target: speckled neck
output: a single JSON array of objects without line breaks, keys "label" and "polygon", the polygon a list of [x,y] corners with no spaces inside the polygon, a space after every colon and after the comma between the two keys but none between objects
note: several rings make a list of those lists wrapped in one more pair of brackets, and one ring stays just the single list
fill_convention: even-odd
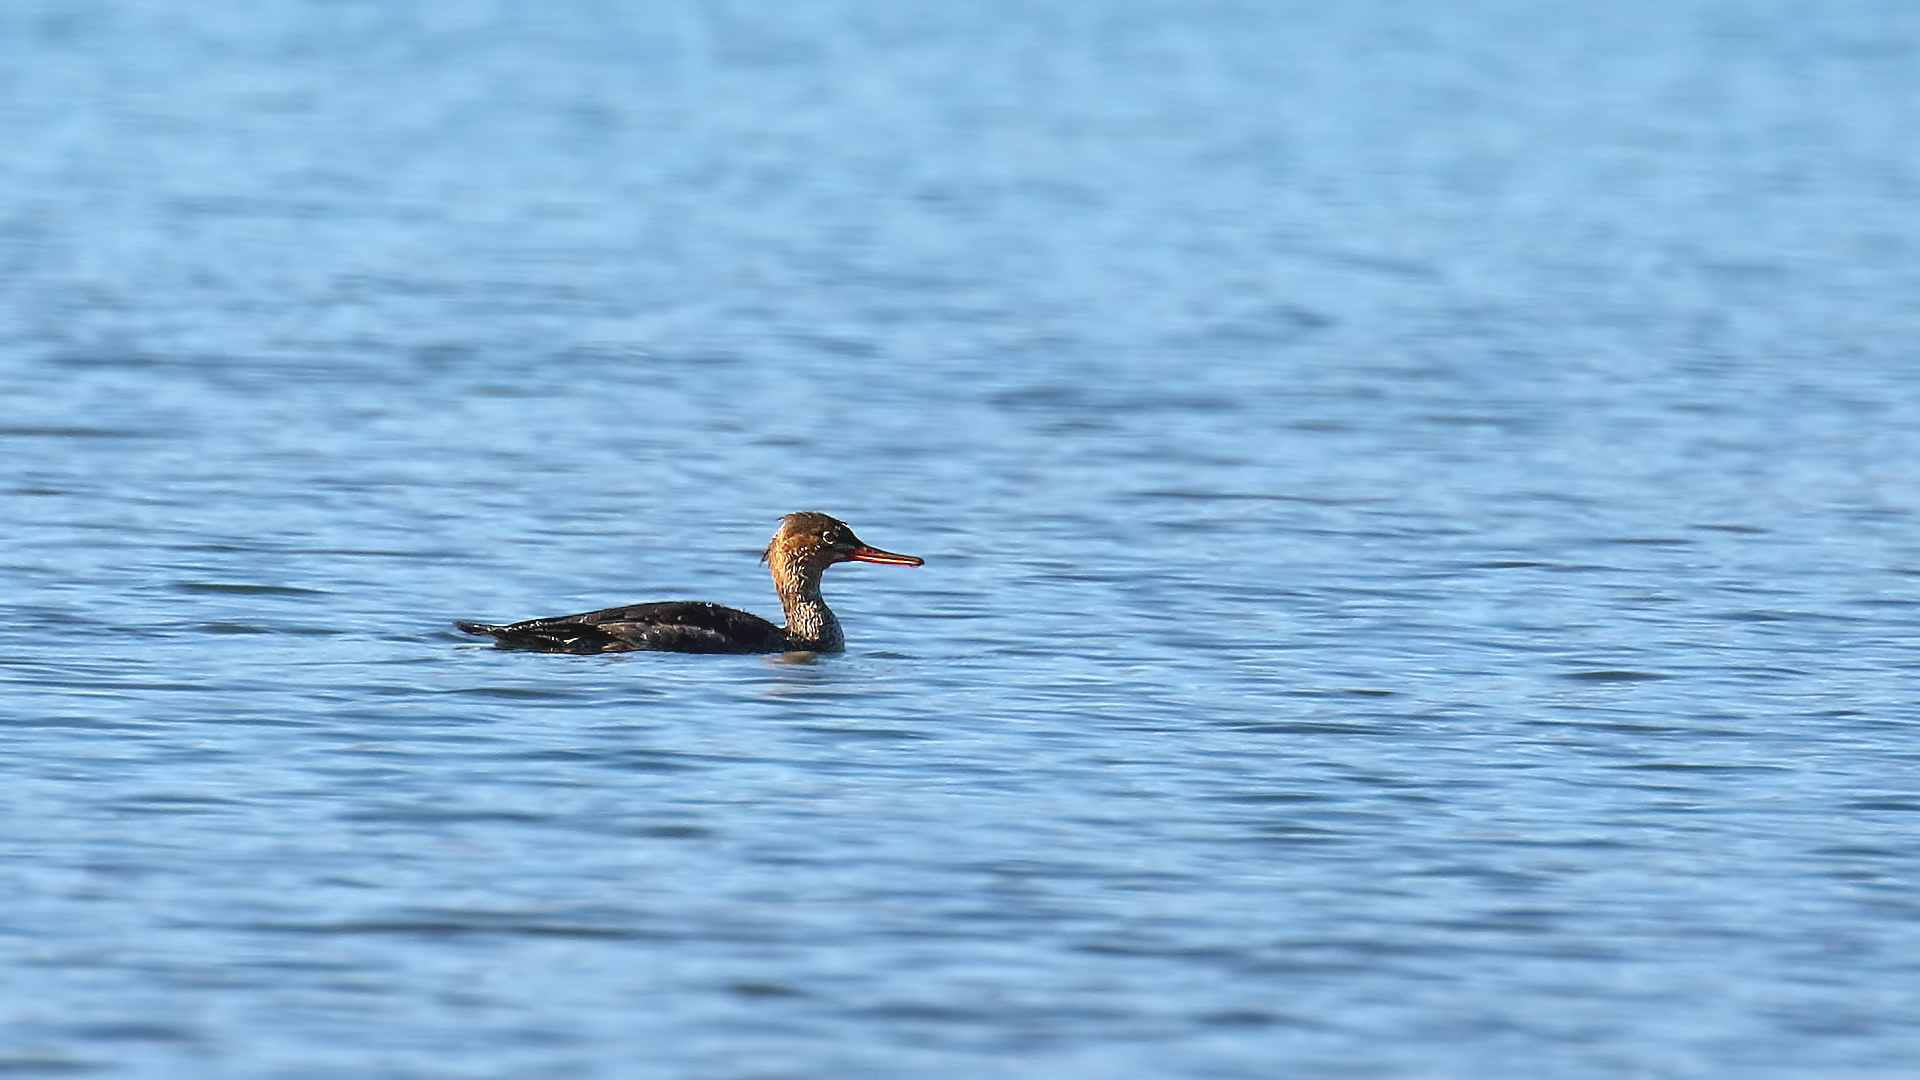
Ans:
[{"label": "speckled neck", "polygon": [[776,589],[786,617],[785,633],[796,650],[837,652],[844,650],[844,636],[838,619],[826,604],[820,592],[820,580],[825,567],[814,567],[789,552],[775,551],[770,554],[769,562]]}]

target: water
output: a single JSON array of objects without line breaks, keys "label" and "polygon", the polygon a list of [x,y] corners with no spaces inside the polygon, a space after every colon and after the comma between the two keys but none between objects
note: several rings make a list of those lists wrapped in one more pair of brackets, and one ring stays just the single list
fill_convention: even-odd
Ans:
[{"label": "water", "polygon": [[[1920,480],[1920,10],[1900,1],[1625,0],[1596,10],[1513,0],[1328,5],[1137,0],[1109,3],[157,3],[12,0],[0,14],[0,583],[5,848],[0,1073],[153,1078],[1604,1078],[1909,1078],[1920,1066],[1916,482]],[[758,657],[550,656],[497,652],[447,626],[680,596],[775,612],[757,554],[782,512],[822,508],[925,568],[839,567],[826,582],[851,646],[809,665]]]}]

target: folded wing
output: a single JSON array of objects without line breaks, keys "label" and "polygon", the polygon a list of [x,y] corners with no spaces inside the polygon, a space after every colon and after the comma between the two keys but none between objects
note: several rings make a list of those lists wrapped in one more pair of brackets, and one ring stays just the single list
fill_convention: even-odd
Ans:
[{"label": "folded wing", "polygon": [[586,654],[629,651],[666,651],[704,653],[758,653],[783,651],[788,647],[785,632],[779,627],[750,613],[706,602],[667,601],[614,607],[572,615],[536,619],[501,625],[461,621],[454,624],[467,633],[494,637],[501,646],[536,651]]}]

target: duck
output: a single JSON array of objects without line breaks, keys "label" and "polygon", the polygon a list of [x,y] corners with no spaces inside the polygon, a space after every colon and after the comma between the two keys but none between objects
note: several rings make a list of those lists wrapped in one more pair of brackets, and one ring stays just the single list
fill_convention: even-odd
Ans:
[{"label": "duck", "polygon": [[491,637],[503,648],[556,653],[591,654],[644,651],[716,654],[786,653],[838,653],[846,649],[842,626],[820,593],[821,578],[829,567],[845,561],[920,567],[924,559],[874,548],[862,542],[845,522],[817,510],[786,514],[763,553],[784,612],[784,627],[751,613],[707,602],[665,601],[627,605],[574,614],[498,624],[459,620],[452,625],[465,633]]}]

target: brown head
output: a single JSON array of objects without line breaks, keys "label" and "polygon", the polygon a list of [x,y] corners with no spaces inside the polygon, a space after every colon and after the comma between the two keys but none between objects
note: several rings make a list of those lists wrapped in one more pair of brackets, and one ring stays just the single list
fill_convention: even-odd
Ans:
[{"label": "brown head", "polygon": [[763,561],[773,564],[777,574],[783,570],[816,579],[827,567],[837,562],[855,561],[912,566],[922,565],[923,559],[877,549],[863,543],[844,522],[820,512],[806,511],[787,514],[763,554]]}]

